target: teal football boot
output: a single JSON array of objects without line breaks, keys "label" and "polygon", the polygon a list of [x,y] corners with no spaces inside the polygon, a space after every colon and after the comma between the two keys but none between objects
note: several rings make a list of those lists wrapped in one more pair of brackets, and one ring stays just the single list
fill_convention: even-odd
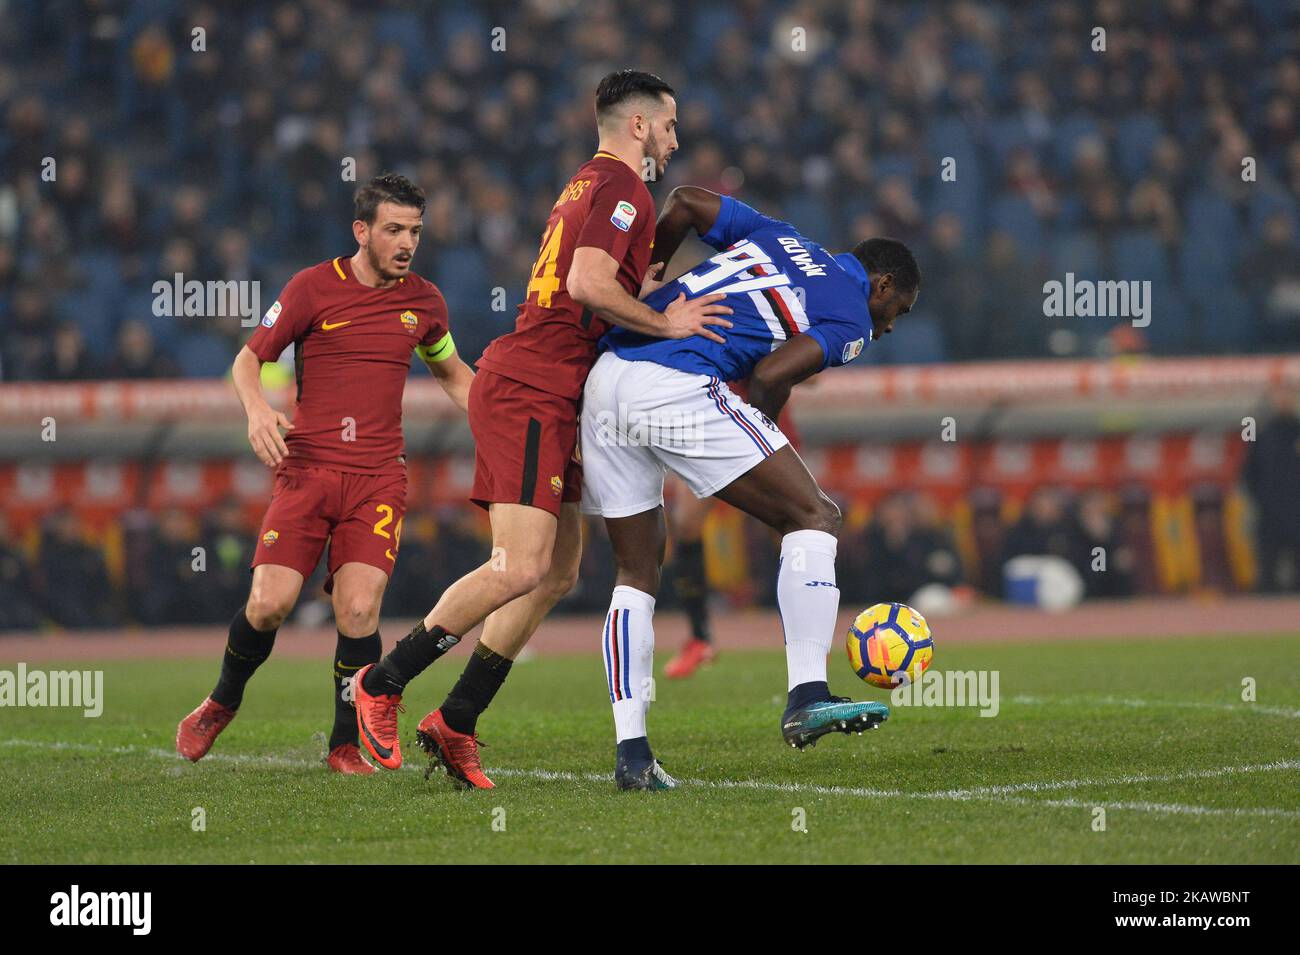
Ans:
[{"label": "teal football boot", "polygon": [[844,696],[831,698],[787,711],[782,717],[782,734],[786,742],[793,747],[801,750],[817,741],[821,736],[834,732],[861,734],[864,730],[876,728],[889,717],[889,708],[885,704],[872,701],[855,702]]}]

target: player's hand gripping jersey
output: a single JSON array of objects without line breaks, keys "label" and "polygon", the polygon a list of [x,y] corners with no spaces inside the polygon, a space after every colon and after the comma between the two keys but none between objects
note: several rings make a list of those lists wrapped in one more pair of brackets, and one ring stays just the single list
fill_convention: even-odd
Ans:
[{"label": "player's hand gripping jersey", "polygon": [[730,381],[748,378],[757,362],[796,335],[807,334],[821,345],[825,358],[822,368],[849,363],[870,343],[872,327],[868,306],[870,281],[861,263],[851,253],[832,255],[787,223],[770,218],[733,198],[723,197],[717,220],[702,240],[721,252],[656,291],[646,299],[646,305],[661,311],[683,291],[689,298],[720,292],[728,295],[723,303],[734,309],[724,345],[696,336],[678,340],[656,339],[615,327],[603,339],[601,345],[627,361],[649,361],[671,368]]}]

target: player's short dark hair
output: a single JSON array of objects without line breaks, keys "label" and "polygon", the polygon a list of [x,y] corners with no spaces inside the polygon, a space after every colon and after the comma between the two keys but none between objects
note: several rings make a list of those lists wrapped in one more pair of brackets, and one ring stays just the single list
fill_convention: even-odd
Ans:
[{"label": "player's short dark hair", "polygon": [[904,292],[919,290],[921,283],[921,273],[913,253],[903,242],[889,238],[879,237],[863,240],[851,252],[861,263],[869,275],[892,274],[895,284]]},{"label": "player's short dark hair", "polygon": [[655,74],[631,69],[626,69],[613,72],[605,76],[598,85],[596,93],[596,113],[598,120],[603,117],[613,108],[631,98],[638,96],[646,96],[658,100],[662,95],[675,96],[675,91],[667,82]]},{"label": "player's short dark hair", "polygon": [[358,189],[354,198],[354,218],[373,226],[379,205],[385,201],[401,206],[418,208],[422,215],[426,205],[426,198],[422,189],[400,174],[392,173],[383,173],[372,178],[363,186]]}]

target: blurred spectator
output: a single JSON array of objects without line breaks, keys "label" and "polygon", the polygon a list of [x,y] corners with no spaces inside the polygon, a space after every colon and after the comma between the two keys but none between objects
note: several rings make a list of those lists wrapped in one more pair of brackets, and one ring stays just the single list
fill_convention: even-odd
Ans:
[{"label": "blurred spectator", "polygon": [[193,549],[198,546],[194,523],[185,512],[172,508],[162,512],[150,529],[147,552],[142,572],[136,577],[141,586],[131,600],[130,612],[141,622],[148,625],[214,622],[211,601],[212,595],[206,568],[212,555],[204,554],[204,571],[195,570]]},{"label": "blurred spectator", "polygon": [[934,583],[955,586],[961,582],[961,565],[954,545],[946,533],[922,520],[922,505],[914,494],[896,494],[882,500],[866,533],[867,564],[865,573],[868,602],[891,601],[907,601],[924,585]]},{"label": "blurred spectator", "polygon": [[17,547],[10,544],[13,539],[9,522],[4,514],[0,512],[0,631],[35,629],[39,624],[41,614],[35,598],[36,593],[31,566],[26,555]]},{"label": "blurred spectator", "polygon": [[3,350],[3,371],[5,378],[12,380],[38,380],[45,376],[53,362],[52,321],[49,301],[43,290],[34,284],[24,284],[18,288],[13,298],[12,325],[4,329]]},{"label": "blurred spectator", "polygon": [[1019,519],[1010,530],[1003,545],[1002,565],[1016,556],[1028,555],[1061,557],[1079,570],[1085,581],[1090,573],[1089,567],[1090,557],[1082,530],[1069,512],[1063,491],[1053,486],[1042,486],[1032,492]]},{"label": "blurred spectator", "polygon": [[59,323],[56,329],[52,352],[49,358],[49,364],[43,378],[54,381],[69,381],[88,380],[98,376],[98,366],[89,352],[81,328],[75,324],[67,321]]},{"label": "blurred spectator", "polygon": [[938,317],[951,354],[958,356],[968,356],[980,352],[987,329],[981,315],[971,307],[984,292],[984,278],[978,261],[970,255],[962,220],[953,213],[944,213],[934,220],[924,253],[918,252],[924,262],[924,301],[918,300],[918,307]]},{"label": "blurred spectator", "polygon": [[1135,559],[1133,548],[1121,541],[1114,512],[1108,495],[1100,491],[1091,491],[1082,495],[1079,502],[1079,525],[1082,536],[1083,554],[1079,570],[1089,597],[1123,597],[1134,593],[1133,570]]},{"label": "blurred spectator", "polygon": [[46,519],[41,538],[39,561],[40,588],[47,616],[59,625],[72,628],[105,627],[115,625],[119,619],[119,613],[113,602],[113,592],[104,555],[101,550],[88,544],[82,535],[76,515],[69,509],[54,511]]},{"label": "blurred spectator", "polygon": [[1041,352],[1052,322],[1043,314],[1043,274],[1024,259],[1011,236],[1004,232],[996,232],[986,245],[986,259],[982,273],[978,309],[972,322],[968,312],[966,320],[972,325],[971,351],[965,356],[986,359],[1021,357]]},{"label": "blurred spectator", "polygon": [[971,533],[978,561],[978,573],[973,582],[978,590],[986,594],[1001,594],[1003,556],[1008,529],[1001,519],[1001,501],[997,492],[984,488],[977,488],[970,494],[971,514]]},{"label": "blurred spectator", "polygon": [[1300,589],[1300,509],[1297,505],[1297,490],[1300,486],[1300,418],[1297,414],[1297,394],[1290,389],[1278,388],[1270,394],[1271,415],[1259,422],[1255,441],[1249,444],[1243,472],[1244,483],[1254,502],[1256,511],[1256,532],[1259,568],[1258,587],[1265,592]]},{"label": "blurred spectator", "polygon": [[215,622],[226,622],[244,604],[252,578],[249,569],[253,548],[253,538],[258,527],[245,519],[239,502],[233,498],[227,498],[204,516],[201,533],[206,549],[207,568],[205,582],[207,617]]},{"label": "blurred spectator", "polygon": [[123,323],[119,331],[116,350],[107,370],[107,378],[164,378],[175,377],[177,373],[176,363],[169,356],[157,354],[152,334],[144,321],[133,320]]},{"label": "blurred spectator", "polygon": [[1295,219],[1285,213],[1276,213],[1266,220],[1262,237],[1249,254],[1243,266],[1244,277],[1247,287],[1257,288],[1256,309],[1263,319],[1265,341],[1272,346],[1293,343],[1300,337],[1300,256],[1297,252]]}]

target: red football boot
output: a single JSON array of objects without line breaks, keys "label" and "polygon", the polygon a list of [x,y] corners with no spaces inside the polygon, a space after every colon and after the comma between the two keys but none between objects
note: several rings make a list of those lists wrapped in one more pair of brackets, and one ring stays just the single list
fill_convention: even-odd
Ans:
[{"label": "red football boot", "polygon": [[332,749],[326,759],[326,763],[330,770],[345,775],[370,775],[376,771],[375,767],[361,754],[359,746],[354,743],[346,743]]},{"label": "red football boot", "polygon": [[417,729],[417,744],[431,757],[430,772],[435,763],[442,763],[449,776],[464,786],[481,789],[495,788],[493,783],[483,772],[478,751],[477,734],[465,734],[454,731],[446,723],[439,709],[432,712],[422,720]]},{"label": "red football boot", "polygon": [[178,725],[176,739],[177,752],[192,762],[196,762],[207,753],[219,735],[236,715],[236,711],[228,708],[207,697],[203,703],[183,719]]},{"label": "red football boot", "polygon": [[680,679],[690,677],[701,667],[711,664],[716,659],[716,652],[712,644],[708,641],[693,638],[688,640],[676,657],[669,661],[664,670],[665,676],[671,679]]},{"label": "red football boot", "polygon": [[365,690],[363,682],[365,676],[374,665],[370,664],[358,671],[353,682],[353,702],[357,717],[360,737],[369,752],[380,765],[388,769],[399,769],[403,763],[398,734],[398,714],[404,711],[400,695],[372,695]]}]

